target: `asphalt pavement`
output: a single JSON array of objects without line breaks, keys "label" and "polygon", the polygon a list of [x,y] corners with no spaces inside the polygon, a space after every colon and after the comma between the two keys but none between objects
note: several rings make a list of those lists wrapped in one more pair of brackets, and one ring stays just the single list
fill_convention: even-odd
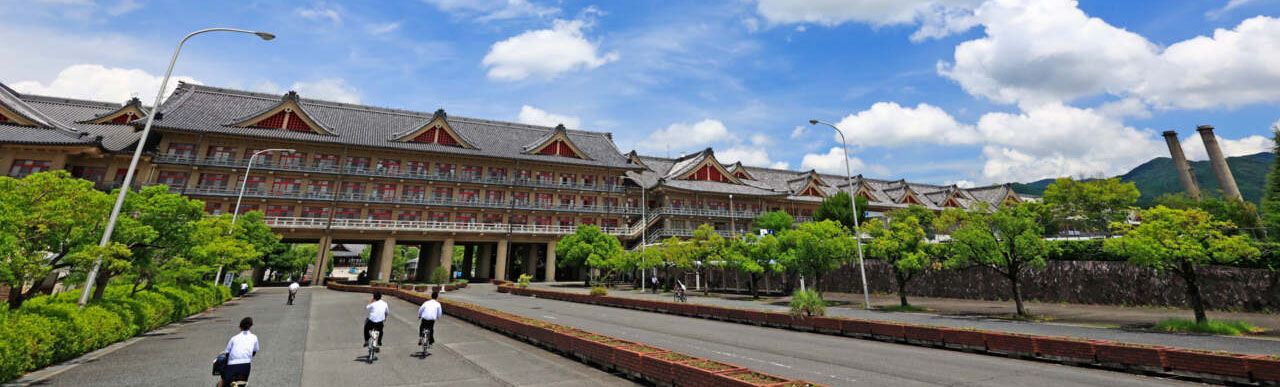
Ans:
[{"label": "asphalt pavement", "polygon": [[1145,386],[1192,385],[1187,382],[1104,370],[1066,366],[1052,363],[1024,360],[819,334],[792,331],[663,314],[497,293],[492,285],[476,284],[461,292],[449,293],[446,297],[532,318],[554,322],[602,334],[730,363],[777,375],[837,386],[934,386],[949,385],[1018,386],[1038,385],[1051,386]]}]

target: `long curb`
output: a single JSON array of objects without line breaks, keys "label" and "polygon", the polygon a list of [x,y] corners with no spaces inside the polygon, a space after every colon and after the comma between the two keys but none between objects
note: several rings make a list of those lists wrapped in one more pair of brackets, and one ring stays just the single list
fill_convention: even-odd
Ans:
[{"label": "long curb", "polygon": [[873,320],[821,317],[796,318],[784,313],[696,304],[607,296],[591,296],[585,294],[516,287],[504,284],[498,286],[497,292],[533,296],[547,299],[629,309],[760,326],[811,332],[937,348],[1056,363],[1071,366],[1108,369],[1134,373],[1197,378],[1205,381],[1280,386],[1280,357],[1199,351],[1098,340],[1087,340],[923,325]]}]

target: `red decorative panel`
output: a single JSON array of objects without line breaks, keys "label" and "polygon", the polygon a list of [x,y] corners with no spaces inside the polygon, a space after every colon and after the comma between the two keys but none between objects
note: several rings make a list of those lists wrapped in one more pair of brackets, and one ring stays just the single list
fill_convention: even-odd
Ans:
[{"label": "red decorative panel", "polygon": [[568,145],[561,141],[557,141],[557,145],[558,155],[568,157],[578,157],[573,151]]},{"label": "red decorative panel", "polygon": [[126,124],[131,121],[138,119],[139,117],[131,112],[129,113],[125,113],[113,118],[109,122],[112,124]]},{"label": "red decorative panel", "polygon": [[913,196],[909,195],[908,194],[905,198],[904,202],[908,204],[920,204]]},{"label": "red decorative panel", "polygon": [[821,192],[815,187],[809,187],[804,191],[802,192],[801,196],[822,196]]},{"label": "red decorative panel", "polygon": [[251,126],[265,128],[279,129],[283,126],[286,113],[282,111],[278,113],[260,121]]},{"label": "red decorative panel", "polygon": [[737,177],[743,179],[749,179],[749,175],[742,171],[738,171],[734,173],[735,177]]},{"label": "red decorative panel", "polygon": [[438,130],[439,134],[437,139],[437,143],[442,145],[455,146],[460,146],[460,143],[446,131],[441,129],[442,130]]},{"label": "red decorative panel", "polygon": [[287,130],[310,132],[314,132],[314,129],[309,126],[304,120],[299,117],[296,113],[290,112],[288,116]]},{"label": "red decorative panel", "polygon": [[546,155],[557,155],[558,153],[557,149],[560,144],[558,140],[557,142],[551,144],[541,149],[538,153]]},{"label": "red decorative panel", "polygon": [[730,180],[717,169],[710,165],[704,165],[703,167],[697,170],[694,174],[690,176],[690,180],[699,180],[723,182],[727,182]]},{"label": "red decorative panel", "polygon": [[413,142],[426,143],[435,143],[436,128],[431,128],[414,137],[411,141]]},{"label": "red decorative panel", "polygon": [[945,205],[948,207],[954,207],[952,208],[959,207],[961,206],[953,199],[948,199]]},{"label": "red decorative panel", "polygon": [[6,123],[10,122],[10,121],[8,117],[3,115],[0,115],[0,123]]}]

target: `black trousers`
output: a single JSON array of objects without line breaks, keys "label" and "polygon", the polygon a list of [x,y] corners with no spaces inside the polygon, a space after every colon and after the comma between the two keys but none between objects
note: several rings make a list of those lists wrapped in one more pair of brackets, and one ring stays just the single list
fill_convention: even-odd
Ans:
[{"label": "black trousers", "polygon": [[435,331],[434,326],[436,321],[432,320],[420,319],[420,323],[419,332],[421,338],[421,333],[425,328],[430,330],[428,337],[428,344],[434,344],[435,341],[434,336]]},{"label": "black trousers", "polygon": [[367,319],[363,331],[364,342],[367,343],[370,337],[369,332],[371,330],[376,330],[378,333],[378,345],[382,346],[384,335],[383,330],[385,321],[381,322],[373,322]]}]

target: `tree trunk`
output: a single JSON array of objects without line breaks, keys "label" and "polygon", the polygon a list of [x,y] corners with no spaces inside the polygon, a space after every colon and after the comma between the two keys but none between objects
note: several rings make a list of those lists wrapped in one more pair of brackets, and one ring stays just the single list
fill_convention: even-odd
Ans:
[{"label": "tree trunk", "polygon": [[95,287],[92,298],[94,300],[100,300],[102,299],[109,282],[111,276],[105,275],[108,273],[99,273],[103,275],[98,276],[95,280]]},{"label": "tree trunk", "polygon": [[24,299],[21,289],[21,284],[12,284],[11,282],[8,300],[10,310],[15,310],[20,307]]},{"label": "tree trunk", "polygon": [[1019,284],[1017,272],[1016,270],[1010,270],[1008,277],[1011,283],[1012,292],[1016,307],[1016,312],[1017,316],[1026,317],[1030,315],[1025,311]]},{"label": "tree trunk", "polygon": [[758,285],[757,282],[759,278],[759,275],[755,273],[749,273],[749,289],[753,299],[759,299]]},{"label": "tree trunk", "polygon": [[900,296],[900,305],[904,308],[908,307],[909,305],[905,291],[907,281],[904,275],[895,272],[898,286],[898,292]]},{"label": "tree trunk", "polygon": [[1184,261],[1181,265],[1182,276],[1186,284],[1186,289],[1188,300],[1194,312],[1195,318],[1197,324],[1203,324],[1207,322],[1207,318],[1203,301],[1200,291],[1195,267],[1192,263]]}]

